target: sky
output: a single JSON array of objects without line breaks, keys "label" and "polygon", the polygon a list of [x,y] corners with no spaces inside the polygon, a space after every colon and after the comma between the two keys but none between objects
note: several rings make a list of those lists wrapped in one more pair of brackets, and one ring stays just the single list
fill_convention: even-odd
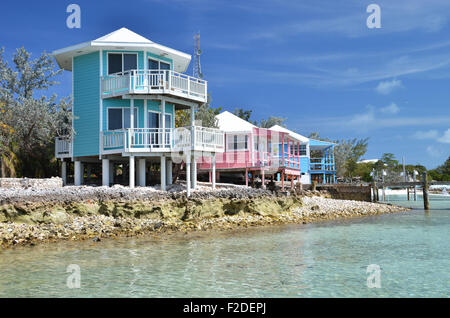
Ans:
[{"label": "sky", "polygon": [[[378,159],[384,153],[393,153],[399,160],[404,156],[408,164],[423,164],[429,169],[441,164],[450,156],[450,1],[446,0],[244,0],[185,0],[81,1],[3,1],[1,5],[2,17],[0,21],[0,46],[5,48],[5,56],[10,60],[17,47],[23,46],[36,57],[44,51],[48,52],[97,38],[120,28],[125,27],[157,43],[191,54],[194,49],[194,33],[201,32],[202,70],[212,97],[212,106],[232,111],[237,107],[252,110],[252,120],[276,116],[286,118],[288,128],[304,135],[315,132],[332,140],[369,137],[369,147],[364,159]],[[67,6],[73,2],[81,7],[81,29],[70,29],[66,26]],[[368,4],[377,4],[381,9],[381,28],[368,29],[366,21],[370,14],[366,11]],[[63,97],[71,94],[71,73],[66,72],[58,77],[60,84],[49,92]]]}]

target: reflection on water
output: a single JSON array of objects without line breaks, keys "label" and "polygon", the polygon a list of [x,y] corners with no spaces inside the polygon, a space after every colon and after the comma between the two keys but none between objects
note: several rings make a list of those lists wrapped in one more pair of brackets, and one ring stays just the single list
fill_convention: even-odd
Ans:
[{"label": "reflection on water", "polygon": [[[304,296],[321,297],[445,297],[449,296],[450,270],[450,252],[448,248],[450,237],[450,200],[432,196],[432,209],[427,215],[423,210],[416,209],[409,213],[378,216],[313,224],[274,227],[229,234],[212,235],[190,238],[168,237],[162,240],[147,239],[107,240],[98,243],[86,242],[65,243],[10,250],[0,252],[0,297],[166,297],[300,297]],[[382,289],[369,289],[366,285],[368,264],[380,264]],[[66,285],[68,264],[78,264],[81,269],[81,289],[69,289]],[[402,197],[390,197],[389,201],[420,207],[421,201],[401,201]]]}]

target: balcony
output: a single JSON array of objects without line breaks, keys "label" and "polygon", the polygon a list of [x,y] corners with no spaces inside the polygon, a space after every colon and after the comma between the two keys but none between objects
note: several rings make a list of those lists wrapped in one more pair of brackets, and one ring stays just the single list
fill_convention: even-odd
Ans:
[{"label": "balcony", "polygon": [[130,94],[161,94],[170,95],[174,97],[179,97],[203,103],[207,102],[207,82],[203,80],[169,70],[130,70],[130,71],[112,74],[101,77],[101,89],[103,98],[108,98]]},{"label": "balcony", "polygon": [[72,145],[70,136],[60,136],[62,137],[57,137],[55,140],[55,157],[58,158],[68,158],[72,157]]},{"label": "balcony", "polygon": [[186,128],[183,127],[174,129],[170,128],[143,128],[125,129],[101,132],[102,153],[107,154],[120,153],[124,152],[129,153],[142,153],[161,152],[184,151],[224,152],[224,133],[218,129],[195,126]]},{"label": "balcony", "polygon": [[310,161],[310,171],[313,172],[321,172],[325,171],[334,172],[335,170],[335,166],[333,161],[327,161],[323,158],[311,158]]}]

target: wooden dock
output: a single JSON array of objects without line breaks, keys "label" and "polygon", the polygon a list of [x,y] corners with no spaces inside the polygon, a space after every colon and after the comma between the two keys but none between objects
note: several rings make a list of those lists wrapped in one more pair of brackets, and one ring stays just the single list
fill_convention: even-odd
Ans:
[{"label": "wooden dock", "polygon": [[450,185],[450,181],[433,181],[429,182],[427,178],[427,174],[423,173],[421,181],[409,182],[401,182],[379,183],[373,182],[372,185],[373,197],[373,201],[375,202],[379,201],[379,193],[378,189],[382,189],[383,200],[385,200],[385,191],[386,187],[407,188],[407,197],[410,201],[410,192],[412,191],[415,202],[417,199],[417,186],[421,187],[423,192],[424,209],[429,211],[429,185]]}]

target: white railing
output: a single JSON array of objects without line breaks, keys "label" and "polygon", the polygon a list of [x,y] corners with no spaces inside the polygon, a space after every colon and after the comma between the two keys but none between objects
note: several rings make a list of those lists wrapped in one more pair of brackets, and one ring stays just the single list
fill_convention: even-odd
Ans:
[{"label": "white railing", "polygon": [[104,153],[139,152],[150,152],[190,150],[203,151],[224,152],[224,133],[217,129],[194,126],[187,128],[182,127],[173,129],[171,128],[138,128],[121,130],[103,131],[101,137]]},{"label": "white railing", "polygon": [[55,157],[59,158],[66,157],[72,157],[72,148],[71,137],[69,136],[63,136],[55,138]]},{"label": "white railing", "polygon": [[203,102],[207,102],[207,82],[201,79],[192,77],[185,74],[175,72],[171,70],[131,70],[129,71],[112,74],[102,77],[102,93],[103,97],[109,97],[127,94],[170,94],[188,98]]},{"label": "white railing", "polygon": [[214,151],[218,150],[223,151],[224,149],[224,132],[220,130],[214,128],[210,128],[197,126],[192,127],[195,133],[195,146],[207,150],[214,150]]},{"label": "white railing", "polygon": [[124,147],[124,142],[126,139],[126,131],[122,129],[118,130],[106,131],[101,132],[101,138],[104,152],[105,151],[115,151],[122,150]]},{"label": "white railing", "polygon": [[165,148],[168,149],[172,148],[172,144],[173,138],[172,139],[173,130],[170,128],[136,128],[134,129],[127,129],[127,136],[128,140],[127,144],[127,148],[132,150],[149,149],[158,148],[156,149],[160,150]]}]

